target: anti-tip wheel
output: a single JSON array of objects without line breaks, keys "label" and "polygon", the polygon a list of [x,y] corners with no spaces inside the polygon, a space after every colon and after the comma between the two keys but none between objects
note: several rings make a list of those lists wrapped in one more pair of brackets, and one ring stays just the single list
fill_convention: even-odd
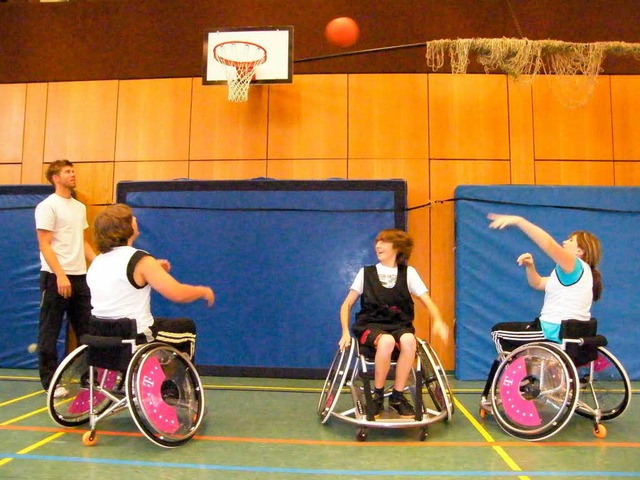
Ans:
[{"label": "anti-tip wheel", "polygon": [[425,441],[428,435],[428,431],[426,427],[421,427],[423,428],[420,428],[418,436],[420,442],[421,441]]},{"label": "anti-tip wheel", "polygon": [[368,436],[368,432],[367,432],[366,428],[362,428],[360,429],[359,429],[356,435],[357,442],[358,441],[363,442],[367,440]]},{"label": "anti-tip wheel", "polygon": [[88,431],[84,433],[82,437],[82,441],[83,445],[88,446],[94,446],[97,442],[97,434],[93,431]]},{"label": "anti-tip wheel", "polygon": [[607,433],[606,427],[601,423],[598,423],[593,426],[593,433],[595,437],[601,439],[606,437]]}]

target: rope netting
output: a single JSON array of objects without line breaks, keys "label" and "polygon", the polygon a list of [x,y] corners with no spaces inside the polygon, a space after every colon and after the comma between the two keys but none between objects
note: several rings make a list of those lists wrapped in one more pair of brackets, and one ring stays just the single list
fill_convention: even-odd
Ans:
[{"label": "rope netting", "polygon": [[448,57],[453,74],[465,74],[470,61],[470,53],[475,52],[477,59],[487,73],[500,71],[518,79],[526,79],[530,82],[536,74],[541,73],[570,77],[559,82],[567,85],[562,96],[575,96],[576,91],[580,91],[579,98],[567,102],[573,106],[583,104],[591,96],[597,82],[597,76],[602,70],[601,66],[606,54],[621,55],[628,55],[640,59],[640,43],[612,42],[574,43],[552,40],[530,40],[526,38],[471,38],[473,39],[438,40],[426,42],[426,63],[434,72],[443,67]]}]

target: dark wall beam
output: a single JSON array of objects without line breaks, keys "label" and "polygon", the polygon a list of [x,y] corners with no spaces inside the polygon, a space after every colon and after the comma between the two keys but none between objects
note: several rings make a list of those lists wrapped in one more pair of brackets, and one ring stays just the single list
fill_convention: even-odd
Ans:
[{"label": "dark wall beam", "polygon": [[[406,45],[444,38],[497,37],[519,37],[520,33],[531,39],[553,39],[574,42],[612,41],[640,42],[640,1],[633,0],[511,0],[511,10],[507,0],[299,0],[108,0],[76,1],[57,3],[25,3],[18,0],[0,3],[0,83],[201,76],[203,31],[207,28],[233,26],[292,25],[295,29],[295,60],[326,56],[343,51],[328,44],[323,37],[324,25],[335,16],[351,16],[360,23],[361,40],[349,50],[364,50]],[[424,58],[425,48],[407,48],[297,63],[294,73],[428,73]],[[640,74],[640,59],[608,56],[603,66],[606,74]],[[481,72],[482,68],[472,61],[469,72]]]}]

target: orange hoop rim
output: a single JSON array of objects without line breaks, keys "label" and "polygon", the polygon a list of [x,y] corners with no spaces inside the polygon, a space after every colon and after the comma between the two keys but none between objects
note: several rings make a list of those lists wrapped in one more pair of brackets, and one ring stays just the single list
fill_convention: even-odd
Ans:
[{"label": "orange hoop rim", "polygon": [[[213,56],[217,61],[226,66],[234,67],[237,69],[242,70],[255,67],[266,62],[267,56],[267,52],[265,48],[258,44],[252,42],[235,40],[237,41],[228,41],[217,44],[213,50]],[[242,60],[233,60],[220,55],[219,49],[224,46],[231,44],[239,44],[250,45],[262,51],[262,57],[255,60],[244,61]]]}]

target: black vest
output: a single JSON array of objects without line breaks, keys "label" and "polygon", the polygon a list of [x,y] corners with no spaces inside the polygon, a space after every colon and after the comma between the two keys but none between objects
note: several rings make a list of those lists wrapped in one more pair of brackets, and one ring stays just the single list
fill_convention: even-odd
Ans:
[{"label": "black vest", "polygon": [[378,328],[384,331],[392,331],[404,327],[411,327],[414,317],[414,304],[407,283],[407,265],[398,265],[397,279],[394,288],[385,288],[380,282],[375,265],[364,267],[364,280],[363,293],[361,297],[361,310],[357,313],[353,331],[357,339],[368,328]]}]

